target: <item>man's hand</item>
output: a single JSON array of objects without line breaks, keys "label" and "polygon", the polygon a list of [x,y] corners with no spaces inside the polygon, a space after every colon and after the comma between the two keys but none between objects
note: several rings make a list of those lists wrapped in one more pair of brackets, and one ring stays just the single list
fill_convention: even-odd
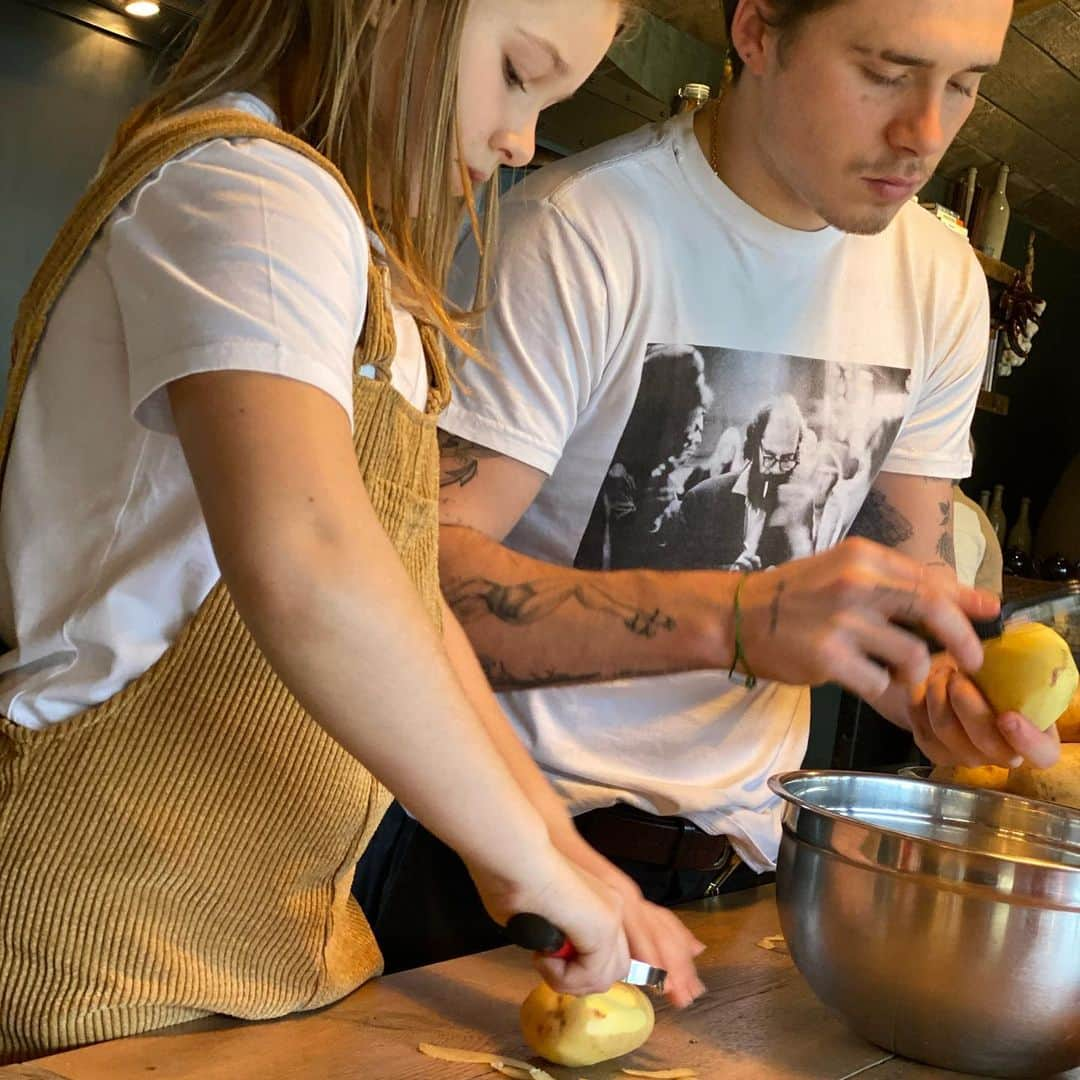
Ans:
[{"label": "man's hand", "polygon": [[936,656],[927,683],[911,692],[901,686],[874,704],[888,719],[911,732],[920,751],[935,764],[973,766],[988,764],[1015,768],[1025,760],[1037,768],[1049,768],[1060,757],[1060,741],[1056,725],[1042,733],[1026,718],[1015,711],[997,716],[977,687],[948,656]]},{"label": "man's hand", "polygon": [[740,597],[743,654],[750,669],[760,677],[813,685],[834,681],[870,703],[883,696],[895,681],[916,688],[928,678],[931,651],[915,629],[931,634],[968,671],[976,671],[982,664],[982,648],[970,620],[993,618],[1000,606],[996,597],[929,573],[921,563],[873,542],[853,538],[822,554],[784,564],[770,571],[747,575]]}]

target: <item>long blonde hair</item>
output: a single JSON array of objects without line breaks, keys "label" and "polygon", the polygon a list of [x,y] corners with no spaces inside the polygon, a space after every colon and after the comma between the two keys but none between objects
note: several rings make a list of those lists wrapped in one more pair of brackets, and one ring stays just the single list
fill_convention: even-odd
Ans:
[{"label": "long blonde hair", "polygon": [[[457,347],[473,352],[461,334],[470,313],[450,309],[444,290],[462,214],[462,198],[451,194],[450,177],[457,150],[458,54],[469,0],[210,0],[190,43],[159,89],[126,121],[113,151],[125,145],[146,124],[231,91],[275,92],[282,127],[318,150],[342,171],[368,222],[384,245],[392,267],[396,299],[443,332]],[[488,192],[483,223],[471,212],[479,246],[486,254],[495,225],[496,193]],[[424,42],[432,40],[443,62],[422,66],[418,57]],[[391,103],[390,115],[377,116],[375,82],[380,81],[379,103]],[[419,176],[419,210],[409,203]],[[473,194],[467,175],[462,175],[464,190]],[[388,38],[401,50],[390,56]],[[486,276],[486,259],[482,259],[480,276]]]}]

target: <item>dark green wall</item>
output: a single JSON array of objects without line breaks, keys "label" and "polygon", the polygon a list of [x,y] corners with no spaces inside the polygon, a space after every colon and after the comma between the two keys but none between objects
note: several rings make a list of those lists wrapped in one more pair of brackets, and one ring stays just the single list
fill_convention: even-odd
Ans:
[{"label": "dark green wall", "polygon": [[[1010,523],[1015,519],[1022,494],[1032,497],[1033,526],[1037,522],[1055,484],[1071,458],[1080,451],[1080,253],[1037,231],[1034,291],[1049,302],[1028,363],[994,385],[996,390],[1009,396],[1010,410],[1006,417],[977,412],[973,430],[979,450],[973,479],[964,486],[972,495],[999,482],[1005,484],[1006,510]],[[1024,264],[1029,227],[1020,218],[1013,218],[1004,255],[1007,263],[1020,269]]]},{"label": "dark green wall", "polygon": [[[1067,247],[1036,229],[1034,291],[1049,302],[1028,363],[997,382],[994,389],[1010,398],[1010,412],[1003,417],[978,410],[972,427],[979,451],[973,476],[962,485],[971,497],[999,482],[1005,485],[1006,510],[1010,523],[1015,520],[1023,494],[1031,496],[1034,527],[1059,477],[1080,448],[1080,252]],[[1027,239],[1031,228],[1017,215],[1012,218],[1003,260],[1021,270],[1025,264]],[[921,200],[948,202],[950,183],[935,176],[920,195]]]},{"label": "dark green wall", "polygon": [[[14,0],[0,0],[0,206],[3,216],[3,242],[0,248],[0,330],[6,355],[17,304],[54,235],[85,188],[122,117],[146,91],[154,54],[46,11]],[[0,380],[7,380],[5,363]]]}]

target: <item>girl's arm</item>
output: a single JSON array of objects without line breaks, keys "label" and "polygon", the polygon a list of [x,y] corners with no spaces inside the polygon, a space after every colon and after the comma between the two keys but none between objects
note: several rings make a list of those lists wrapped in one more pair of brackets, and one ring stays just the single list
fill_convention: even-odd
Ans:
[{"label": "girl's arm", "polygon": [[576,870],[555,849],[540,813],[532,806],[466,700],[436,632],[372,508],[357,467],[347,415],[329,395],[306,383],[263,373],[229,371],[193,375],[169,384],[170,405],[224,579],[240,614],[275,671],[317,722],[393,791],[428,828],[463,855],[491,912],[500,921],[519,910],[534,910],[561,926],[579,949],[579,962],[547,961],[545,973],[559,988],[576,993],[605,988],[625,973],[629,958],[614,892]]}]

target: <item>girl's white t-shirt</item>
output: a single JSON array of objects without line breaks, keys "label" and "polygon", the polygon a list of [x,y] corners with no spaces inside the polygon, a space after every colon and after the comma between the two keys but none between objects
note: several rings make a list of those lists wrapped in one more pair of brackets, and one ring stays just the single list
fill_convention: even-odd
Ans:
[{"label": "girl's white t-shirt", "polygon": [[[114,213],[83,259],[52,313],[22,400],[0,506],[0,636],[9,649],[0,659],[0,713],[19,726],[42,730],[107,699],[148,669],[166,650],[221,576],[196,494],[172,421],[166,386],[190,374],[221,370],[255,371],[303,381],[329,394],[352,419],[354,349],[365,319],[370,236],[338,182],[315,164],[286,147],[260,139],[216,139],[175,157],[140,186]],[[395,309],[398,349],[393,368],[393,384],[415,407],[424,408],[429,378],[413,319]],[[271,106],[251,94],[227,94],[209,105],[243,110],[277,124]]]}]

